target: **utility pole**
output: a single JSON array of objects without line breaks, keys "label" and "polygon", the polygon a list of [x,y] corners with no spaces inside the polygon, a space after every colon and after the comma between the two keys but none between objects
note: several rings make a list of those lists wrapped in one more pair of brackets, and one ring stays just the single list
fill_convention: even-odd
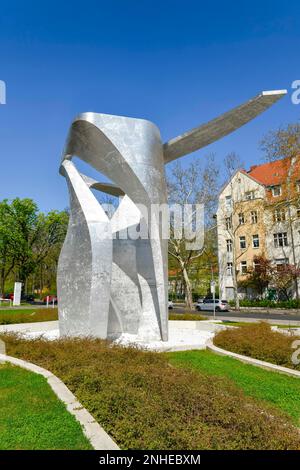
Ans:
[{"label": "utility pole", "polygon": [[211,292],[213,295],[213,317],[215,321],[215,282],[214,278],[213,267],[211,263]]}]

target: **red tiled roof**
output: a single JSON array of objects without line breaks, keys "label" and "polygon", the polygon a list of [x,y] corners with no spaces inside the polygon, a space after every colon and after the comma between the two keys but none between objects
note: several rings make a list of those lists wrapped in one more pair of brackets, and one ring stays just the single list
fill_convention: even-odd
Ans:
[{"label": "red tiled roof", "polygon": [[[279,184],[286,180],[290,166],[291,162],[290,157],[285,159],[279,160],[272,162],[267,163],[260,165],[255,165],[251,167],[247,174],[256,180],[264,185],[269,186]],[[297,158],[294,168],[292,177],[293,175],[294,179],[297,174],[300,179],[300,154]]]}]

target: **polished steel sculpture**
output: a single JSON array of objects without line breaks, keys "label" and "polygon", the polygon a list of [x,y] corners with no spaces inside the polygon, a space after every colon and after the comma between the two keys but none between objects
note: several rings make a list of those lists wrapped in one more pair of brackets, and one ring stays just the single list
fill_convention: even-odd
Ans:
[{"label": "polished steel sculpture", "polygon": [[[168,322],[167,241],[161,237],[161,220],[150,210],[153,205],[167,203],[164,164],[204,147],[237,129],[264,111],[284,95],[285,91],[264,92],[253,99],[225,114],[162,145],[159,129],[152,123],[146,120],[92,113],[81,114],[72,123],[63,156],[60,172],[67,180],[70,196],[70,220],[67,235],[59,258],[58,273],[59,323],[61,335],[90,336],[113,339],[123,335],[146,342],[168,339]],[[116,211],[110,219],[91,191],[92,188],[105,193],[120,197],[121,201]],[[109,178],[113,183],[98,182],[80,173],[71,160],[73,156],[78,157]],[[148,233],[148,237],[127,238],[126,233],[129,228],[138,233],[142,226]],[[145,207],[151,219],[146,219],[140,210],[140,206]]]}]

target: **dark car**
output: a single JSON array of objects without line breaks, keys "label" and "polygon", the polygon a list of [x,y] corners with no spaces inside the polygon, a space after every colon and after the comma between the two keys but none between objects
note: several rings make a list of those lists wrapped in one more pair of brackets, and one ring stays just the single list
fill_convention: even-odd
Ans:
[{"label": "dark car", "polygon": [[34,303],[35,299],[33,295],[23,294],[21,296],[21,301],[23,301],[29,303]]}]

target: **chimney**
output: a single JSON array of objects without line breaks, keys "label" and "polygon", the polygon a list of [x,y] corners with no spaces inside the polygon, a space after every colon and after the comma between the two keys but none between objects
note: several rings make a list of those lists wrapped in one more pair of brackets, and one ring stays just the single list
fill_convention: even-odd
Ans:
[{"label": "chimney", "polygon": [[249,168],[251,169],[247,172],[250,173],[259,166],[257,165],[253,165]]}]

